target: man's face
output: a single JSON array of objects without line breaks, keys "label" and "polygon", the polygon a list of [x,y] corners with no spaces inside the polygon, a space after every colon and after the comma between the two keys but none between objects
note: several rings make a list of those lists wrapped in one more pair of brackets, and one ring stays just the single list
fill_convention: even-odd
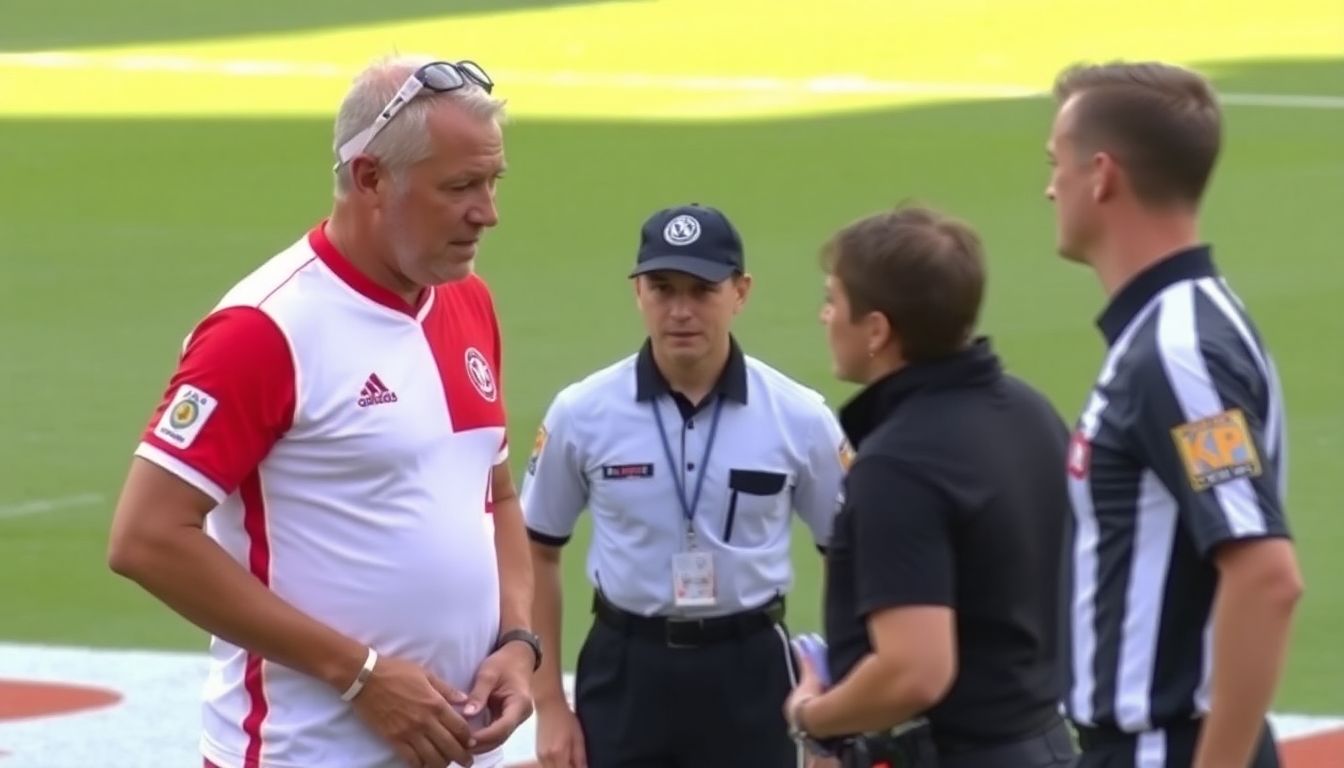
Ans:
[{"label": "man's face", "polygon": [[733,319],[744,305],[750,289],[751,278],[747,275],[734,276],[715,284],[685,273],[673,271],[658,271],[638,276],[635,283],[636,299],[651,341],[662,360],[682,365],[694,364],[727,344]]},{"label": "man's face", "polygon": [[463,279],[471,273],[483,230],[498,223],[495,195],[496,184],[505,169],[502,133],[496,120],[480,117],[452,102],[444,101],[429,113],[426,125],[433,150],[430,156],[399,173],[379,196],[383,222],[383,232],[395,262],[391,266],[412,284],[427,286]]},{"label": "man's face", "polygon": [[1068,260],[1086,263],[1088,251],[1096,236],[1097,218],[1093,164],[1087,154],[1076,143],[1073,131],[1079,95],[1074,95],[1062,104],[1056,115],[1046,149],[1051,168],[1049,183],[1045,191],[1046,197],[1054,204],[1056,215],[1056,245],[1058,252]]},{"label": "man's face", "polygon": [[831,353],[833,373],[839,380],[858,383],[865,383],[867,366],[870,359],[868,331],[860,324],[851,319],[851,306],[842,282],[835,275],[828,275],[825,280],[823,305],[820,312],[820,320],[826,329],[827,343]]}]

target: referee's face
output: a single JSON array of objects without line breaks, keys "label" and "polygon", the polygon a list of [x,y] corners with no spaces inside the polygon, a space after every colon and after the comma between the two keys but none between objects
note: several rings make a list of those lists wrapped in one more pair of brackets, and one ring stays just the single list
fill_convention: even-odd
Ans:
[{"label": "referee's face", "polygon": [[637,277],[635,284],[637,303],[643,316],[647,332],[660,360],[679,365],[693,365],[727,348],[733,318],[743,307],[749,291],[751,278],[747,275],[732,277],[715,284],[686,273],[671,271],[656,271]]},{"label": "referee's face", "polygon": [[1058,111],[1046,149],[1051,169],[1050,179],[1044,194],[1055,206],[1057,251],[1069,261],[1085,262],[1088,245],[1092,238],[1093,209],[1091,172],[1071,136],[1078,95],[1065,102]]}]

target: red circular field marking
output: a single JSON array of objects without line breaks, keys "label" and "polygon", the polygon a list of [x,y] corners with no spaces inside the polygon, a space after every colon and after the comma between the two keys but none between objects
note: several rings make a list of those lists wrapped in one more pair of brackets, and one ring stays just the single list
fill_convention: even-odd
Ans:
[{"label": "red circular field marking", "polygon": [[119,693],[105,689],[74,685],[0,679],[0,721],[57,715],[104,707],[120,701],[122,697]]},{"label": "red circular field marking", "polygon": [[1285,768],[1339,768],[1344,765],[1344,729],[1338,729],[1285,741],[1280,744],[1280,755]]}]

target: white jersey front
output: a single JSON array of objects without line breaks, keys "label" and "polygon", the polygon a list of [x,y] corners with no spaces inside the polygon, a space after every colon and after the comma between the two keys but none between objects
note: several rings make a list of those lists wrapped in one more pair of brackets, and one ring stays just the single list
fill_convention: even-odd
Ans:
[{"label": "white jersey front", "polygon": [[[497,638],[500,589],[488,498],[492,469],[506,458],[504,405],[500,387],[500,340],[490,292],[477,276],[433,288],[415,308],[373,283],[341,256],[318,228],[240,281],[188,338],[182,360],[136,454],[172,472],[220,502],[206,519],[206,532],[266,586],[299,610],[384,654],[417,662],[455,687],[466,690]],[[208,760],[224,768],[333,766],[363,768],[396,764],[395,754],[328,685],[213,638],[211,670],[204,691],[202,750]],[[499,753],[478,757],[477,766],[495,765]]]}]

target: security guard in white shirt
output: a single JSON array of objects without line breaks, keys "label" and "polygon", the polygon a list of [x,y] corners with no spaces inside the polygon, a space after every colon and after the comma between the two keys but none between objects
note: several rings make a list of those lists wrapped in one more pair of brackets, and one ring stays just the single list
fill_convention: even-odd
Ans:
[{"label": "security guard in white shirt", "polygon": [[[565,388],[554,398],[539,433],[521,493],[536,573],[534,624],[547,646],[534,688],[538,725],[538,755],[544,768],[717,768],[779,768],[798,765],[802,756],[790,737],[781,709],[796,674],[784,624],[784,595],[791,583],[790,510],[798,511],[821,549],[829,538],[848,450],[837,421],[819,394],[741,352],[730,332],[732,318],[743,308],[750,288],[740,236],[715,208],[693,205],[657,211],[644,225],[633,280],[649,338],[638,352]],[[587,564],[596,619],[579,654],[573,713],[563,695],[560,668],[561,587],[560,552],[584,507],[594,515]]]}]

